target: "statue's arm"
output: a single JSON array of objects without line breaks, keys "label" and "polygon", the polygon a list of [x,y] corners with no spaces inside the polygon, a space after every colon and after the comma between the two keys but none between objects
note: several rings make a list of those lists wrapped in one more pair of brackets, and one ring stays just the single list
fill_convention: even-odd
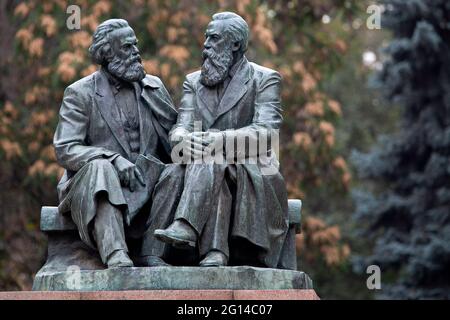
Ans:
[{"label": "statue's arm", "polygon": [[235,148],[235,158],[240,159],[257,156],[262,154],[266,154],[270,148],[272,135],[277,135],[283,120],[280,93],[281,95],[281,77],[278,72],[273,71],[262,79],[259,85],[255,101],[255,112],[251,125],[238,129],[225,131],[226,140],[236,138],[242,141],[249,138],[250,144],[257,147],[260,137],[267,137],[267,148],[263,150],[259,150],[259,148],[239,148]]},{"label": "statue's arm", "polygon": [[98,158],[107,158],[111,161],[116,158],[119,154],[101,147],[90,146],[86,145],[87,132],[89,123],[89,119],[86,110],[86,103],[78,92],[69,86],[65,91],[63,100],[59,114],[59,122],[54,137],[54,144],[56,156],[59,164],[65,168],[73,171],[77,171],[87,163],[92,160]]},{"label": "statue's arm", "polygon": [[168,134],[175,124],[177,119],[177,115],[178,113],[175,107],[171,97],[168,91],[162,81],[158,78],[154,76],[153,78],[156,78],[159,83],[160,87],[158,90],[158,95],[160,99],[157,108],[157,112],[154,113],[161,126],[165,129],[167,134]]},{"label": "statue's arm", "polygon": [[170,141],[175,144],[179,141],[180,137],[184,137],[188,134],[194,131],[194,114],[196,94],[193,85],[187,77],[183,84],[183,94],[182,98],[178,112],[177,122],[172,129],[169,135]]}]

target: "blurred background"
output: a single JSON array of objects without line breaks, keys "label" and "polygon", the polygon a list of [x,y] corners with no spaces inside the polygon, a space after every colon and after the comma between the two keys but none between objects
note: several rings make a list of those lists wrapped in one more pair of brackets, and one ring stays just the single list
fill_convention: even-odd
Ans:
[{"label": "blurred background", "polygon": [[[93,32],[98,24],[109,18],[126,18],[136,33],[147,73],[160,76],[178,105],[184,76],[200,66],[204,32],[212,14],[218,11],[233,11],[244,17],[251,29],[251,39],[247,56],[250,60],[279,71],[283,77],[282,96],[285,120],[281,140],[281,162],[290,197],[303,199],[303,233],[297,237],[299,268],[310,275],[320,297],[324,299],[423,298],[450,298],[450,99],[450,68],[445,64],[450,58],[450,3],[445,0],[397,0],[377,1],[355,0],[226,0],[212,1],[136,0],[130,1],[0,0],[0,290],[30,290],[34,275],[46,259],[46,238],[39,230],[40,206],[57,204],[56,183],[63,170],[56,164],[52,141],[64,88],[78,79],[95,71],[87,52]],[[370,290],[367,285],[368,265],[380,266],[381,274],[381,290]],[[68,27],[76,18],[65,10],[74,3],[80,7],[80,29],[71,31]]]}]

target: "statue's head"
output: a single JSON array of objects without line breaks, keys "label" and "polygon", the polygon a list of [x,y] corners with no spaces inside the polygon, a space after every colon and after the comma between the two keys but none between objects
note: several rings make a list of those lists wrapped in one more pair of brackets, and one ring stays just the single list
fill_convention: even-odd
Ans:
[{"label": "statue's head", "polygon": [[120,19],[111,19],[105,21],[98,26],[94,33],[92,45],[90,46],[89,51],[94,62],[106,68],[111,74],[120,79],[125,81],[132,82],[142,80],[145,76],[145,72],[141,62],[141,58],[137,46],[137,40],[134,32],[126,20]]},{"label": "statue's head", "polygon": [[203,59],[200,81],[206,86],[214,86],[224,81],[228,75],[229,71],[233,64],[241,58],[247,50],[249,34],[249,28],[243,17],[231,12],[221,12],[213,15],[212,20],[208,25],[205,35],[206,39],[204,44]]}]

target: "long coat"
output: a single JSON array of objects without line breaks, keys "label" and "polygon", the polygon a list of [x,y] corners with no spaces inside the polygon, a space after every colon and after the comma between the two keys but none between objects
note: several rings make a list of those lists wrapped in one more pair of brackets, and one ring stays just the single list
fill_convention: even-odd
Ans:
[{"label": "long coat", "polygon": [[[124,130],[110,85],[104,71],[100,70],[70,85],[65,91],[59,115],[59,121],[54,138],[54,144],[57,160],[66,170],[58,185],[58,194],[60,202],[59,209],[61,213],[72,211],[72,218],[77,225],[82,239],[88,244],[93,246],[89,235],[88,226],[95,216],[95,194],[101,191],[107,191],[110,202],[117,205],[127,205],[124,195],[125,188],[120,187],[117,174],[113,171],[100,174],[95,172],[96,177],[83,177],[82,172],[88,170],[86,165],[96,159],[113,159],[118,154],[130,160],[130,148],[126,138]],[[156,158],[164,162],[170,159],[170,147],[168,139],[168,133],[176,121],[177,112],[167,91],[159,78],[148,75],[139,83],[135,83],[135,89],[141,96],[137,96],[140,126],[140,154]],[[159,139],[161,148],[157,154],[148,154],[147,149],[151,139]],[[156,130],[157,137],[151,135],[151,125]],[[148,190],[142,189],[143,196],[147,196]],[[84,195],[73,195],[75,191]]]},{"label": "long coat", "polygon": [[[209,88],[201,84],[199,71],[187,75],[184,85],[184,93],[179,110],[178,121],[172,130],[182,129],[192,132],[196,121],[201,121],[202,125],[201,131],[215,130],[226,131],[227,137],[246,137],[257,142],[261,134],[273,130],[279,130],[282,123],[282,108],[280,98],[281,76],[275,71],[250,62],[244,56],[219,102],[216,88]],[[237,188],[233,200],[231,232],[230,238],[244,238],[262,250],[259,259],[261,263],[269,267],[277,267],[280,263],[282,249],[288,228],[287,193],[284,180],[278,169],[278,163],[275,152],[269,146],[268,154],[266,161],[260,161],[256,154],[250,154],[251,151],[235,150],[233,156],[238,159],[257,157],[257,164],[244,163],[225,166],[216,166],[214,170],[222,168],[227,172],[234,172],[233,179]],[[184,211],[189,215],[188,203],[193,196],[182,198],[177,211]],[[191,173],[193,177],[198,176],[200,180],[195,182],[206,186],[204,171]],[[223,173],[215,173],[214,181],[224,181],[217,177]],[[193,164],[192,170],[202,170],[200,166]],[[210,202],[206,201],[201,210]],[[192,182],[185,180],[185,185]],[[211,207],[207,210],[217,210]]]}]

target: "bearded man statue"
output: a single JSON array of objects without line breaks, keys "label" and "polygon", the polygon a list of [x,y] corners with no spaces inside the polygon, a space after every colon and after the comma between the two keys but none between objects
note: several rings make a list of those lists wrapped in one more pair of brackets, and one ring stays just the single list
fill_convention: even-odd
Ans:
[{"label": "bearded man statue", "polygon": [[[172,159],[174,164],[181,151],[181,162],[172,165],[172,175],[161,178],[161,183],[172,193],[166,195],[164,205],[153,202],[149,225],[142,248],[149,255],[153,255],[167,260],[173,248],[192,247],[196,249],[200,266],[250,265],[275,268],[285,268],[282,252],[288,229],[288,198],[284,180],[279,171],[274,138],[282,124],[282,108],[280,100],[281,77],[277,72],[248,61],[245,55],[248,46],[249,28],[243,18],[231,11],[214,14],[207,28],[203,54],[203,64],[201,70],[187,75],[183,88],[183,95],[176,124],[170,134],[173,146]],[[223,161],[203,161],[211,156],[212,149]],[[250,147],[238,142],[245,140]]]},{"label": "bearded man statue", "polygon": [[93,42],[89,50],[94,62],[101,66],[99,70],[67,87],[64,94],[59,116],[59,121],[54,138],[54,146],[59,164],[66,169],[64,175],[58,185],[59,207],[60,214],[69,214],[77,227],[82,241],[93,249],[98,250],[102,261],[108,267],[129,267],[134,265],[127,243],[141,237],[145,230],[148,217],[150,196],[161,172],[164,168],[164,163],[170,161],[170,147],[168,133],[176,121],[177,113],[173,106],[170,96],[159,78],[146,74],[142,65],[134,31],[124,19],[112,19],[104,22],[98,26],[93,36]]}]

